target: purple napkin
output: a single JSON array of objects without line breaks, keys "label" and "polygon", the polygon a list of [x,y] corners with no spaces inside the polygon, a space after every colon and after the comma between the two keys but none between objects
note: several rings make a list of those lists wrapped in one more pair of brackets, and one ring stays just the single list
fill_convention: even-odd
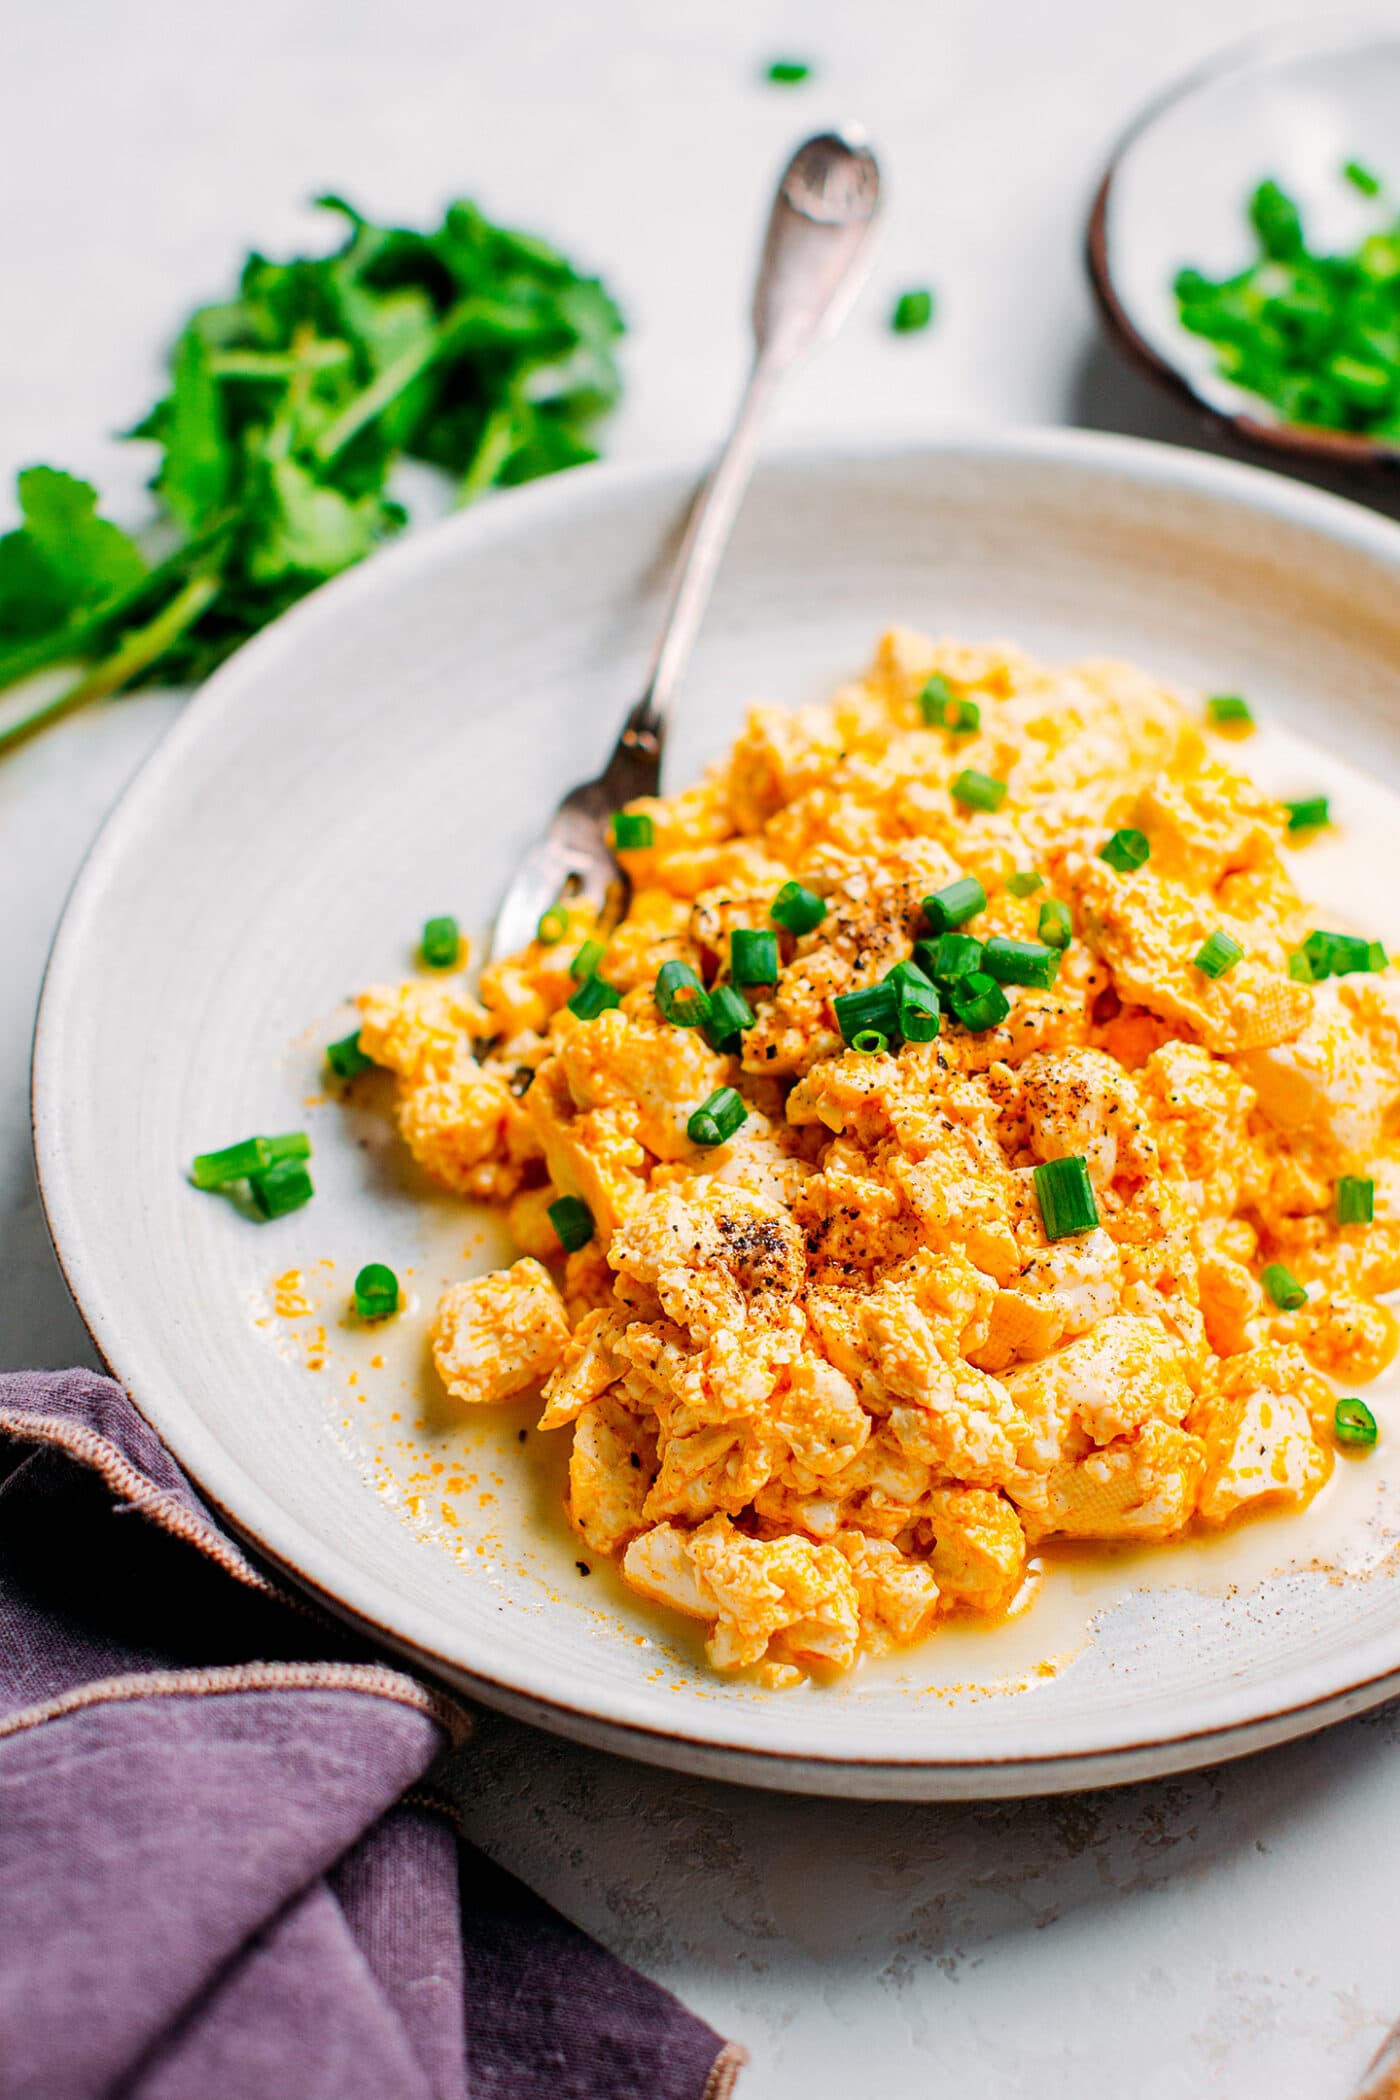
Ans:
[{"label": "purple napkin", "polygon": [[280,1588],[217,1523],[117,1383],[85,1372],[0,1376],[0,2100],[479,2100],[725,2100],[744,2058],[664,1991],[626,1967],[458,1838],[429,1768],[470,1732],[464,1711]]}]

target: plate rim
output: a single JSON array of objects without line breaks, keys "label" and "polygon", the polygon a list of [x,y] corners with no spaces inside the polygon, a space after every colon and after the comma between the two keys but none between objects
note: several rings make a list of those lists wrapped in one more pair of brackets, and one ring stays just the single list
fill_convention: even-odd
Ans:
[{"label": "plate rim", "polygon": [[[963,1798],[958,1781],[991,1780],[966,1792],[1055,1791],[1199,1765],[1307,1730],[1392,1696],[1400,1679],[1400,1636],[1388,1660],[1298,1698],[1188,1727],[1034,1754],[872,1757],[841,1749],[771,1747],[742,1737],[717,1706],[715,1726],[700,1730],[635,1711],[629,1694],[581,1707],[523,1674],[448,1657],[411,1631],[412,1613],[394,1611],[389,1625],[354,1562],[319,1541],[182,1408],[177,1388],[140,1396],[141,1370],[123,1346],[121,1312],[102,1296],[100,1252],[87,1242],[64,1141],[59,1077],[67,1009],[79,984],[85,920],[100,900],[106,873],[186,749],[238,704],[241,688],[339,614],[352,597],[392,591],[395,572],[469,560],[473,542],[533,527],[586,501],[591,491],[670,490],[681,503],[708,462],[686,453],[584,467],[525,487],[478,509],[428,524],[313,593],[247,644],[190,699],[109,809],[70,886],[46,963],[35,1022],[31,1068],[31,1118],[36,1177],[45,1221],[62,1274],[100,1359],[233,1531],[298,1588],[425,1670],[556,1732],[657,1761],[761,1784],[835,1793],[862,1790],[911,1796],[922,1781],[926,1798]],[[1094,467],[1135,485],[1195,492],[1316,530],[1358,555],[1371,555],[1400,574],[1400,525],[1347,499],[1248,464],[1134,437],[1061,427],[979,430],[943,427],[917,433],[773,447],[765,463],[812,473],[909,463],[911,457]]]}]

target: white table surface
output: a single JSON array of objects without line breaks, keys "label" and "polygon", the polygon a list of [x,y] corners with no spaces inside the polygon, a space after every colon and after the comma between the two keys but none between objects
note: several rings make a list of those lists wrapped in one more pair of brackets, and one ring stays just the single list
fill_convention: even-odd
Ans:
[{"label": "white table surface", "polygon": [[[1324,0],[1005,0],[716,0],[684,9],[660,0],[548,0],[490,8],[475,0],[127,0],[8,0],[0,30],[0,471],[40,458],[92,474],[130,520],[141,516],[142,455],[110,439],[151,397],[159,348],[190,302],[218,293],[246,244],[293,245],[309,232],[299,198],[335,186],[376,215],[421,219],[457,192],[552,236],[607,274],[630,315],[627,404],[608,442],[615,458],[703,444],[719,432],[743,366],[743,311],[763,200],[789,143],[834,118],[862,118],[886,162],[891,211],[872,287],[838,343],[803,375],[782,408],[782,435],[956,421],[1089,423],[1194,443],[1200,434],[1099,346],[1080,259],[1085,208],[1112,137],[1144,98],[1223,41],[1328,8]],[[823,1804],[668,1777],[484,1716],[464,1773],[475,1838],[585,1926],[752,2050],[741,2100],[860,2100],[864,2094],[1311,2100],[1347,2093],[1400,2004],[1400,1886],[1388,1817],[1400,1813],[1399,1719],[1387,1709],[1292,1747],[1184,1779],[1045,1802],[935,1808]],[[0,767],[0,1365],[93,1360],[49,1249],[32,1181],[26,1105],[30,1028],[45,953],[68,885],[98,822],[177,704],[159,696],[124,700],[59,728]],[[935,331],[897,340],[882,325],[895,291],[925,281],[941,296]],[[786,52],[818,62],[818,82],[785,92],[758,84],[761,61]]]}]

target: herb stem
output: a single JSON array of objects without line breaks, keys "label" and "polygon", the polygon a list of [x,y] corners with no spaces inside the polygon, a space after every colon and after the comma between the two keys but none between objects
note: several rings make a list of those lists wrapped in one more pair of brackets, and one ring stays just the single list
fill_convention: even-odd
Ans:
[{"label": "herb stem", "polygon": [[483,427],[475,452],[458,486],[454,507],[465,508],[494,484],[501,468],[517,444],[513,407],[507,402],[493,410]]},{"label": "herb stem", "polygon": [[388,365],[322,430],[313,448],[314,457],[324,465],[333,461],[369,423],[373,421],[430,366],[440,353],[447,339],[447,327],[444,323],[427,339],[410,347]]}]

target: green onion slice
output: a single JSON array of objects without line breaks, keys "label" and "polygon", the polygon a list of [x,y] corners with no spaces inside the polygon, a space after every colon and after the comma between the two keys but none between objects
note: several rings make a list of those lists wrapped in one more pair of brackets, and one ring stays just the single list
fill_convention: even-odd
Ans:
[{"label": "green onion slice", "polygon": [[1388,967],[1387,951],[1382,943],[1368,941],[1361,937],[1320,930],[1309,933],[1301,951],[1311,967],[1314,981],[1321,981],[1331,975],[1339,976],[1362,972],[1377,973]]},{"label": "green onion slice", "polygon": [[775,983],[779,973],[779,958],[776,934],[768,930],[736,929],[730,935],[730,969],[733,982],[741,986],[763,986]]},{"label": "green onion slice", "polygon": [[929,326],[933,318],[934,304],[932,292],[925,288],[916,288],[904,292],[898,297],[891,316],[891,328],[898,333],[919,331]]},{"label": "green onion slice", "polygon": [[597,938],[588,938],[583,943],[570,962],[570,974],[576,982],[580,982],[595,974],[606,953],[606,944]]},{"label": "green onion slice", "polygon": [[1001,983],[1047,988],[1055,983],[1061,961],[1061,951],[1053,945],[1019,940],[996,934],[984,944],[981,967],[984,973]]},{"label": "green onion slice", "polygon": [[933,933],[939,934],[953,930],[986,908],[987,898],[983,884],[975,877],[965,875],[924,899],[922,907],[925,918]]},{"label": "green onion slice", "polygon": [[334,1076],[348,1082],[373,1066],[373,1060],[362,1050],[360,1030],[327,1045],[325,1053],[327,1063]]},{"label": "green onion slice", "polygon": [[1343,1176],[1335,1183],[1335,1206],[1337,1223],[1343,1225],[1373,1223],[1375,1182],[1369,1177]]},{"label": "green onion slice", "polygon": [[567,934],[569,927],[569,914],[563,906],[555,905],[542,914],[537,924],[536,937],[540,944],[547,947],[557,945]]},{"label": "green onion slice", "polygon": [[1220,928],[1210,933],[1194,958],[1194,965],[1211,979],[1218,979],[1243,957],[1244,951],[1241,945]]},{"label": "green onion slice", "polygon": [[810,78],[813,68],[806,62],[788,59],[776,59],[769,64],[766,70],[766,78],[772,84],[789,86],[803,84]]},{"label": "green onion slice", "polygon": [[1146,863],[1150,855],[1150,845],[1146,836],[1139,830],[1130,827],[1118,830],[1108,839],[1100,850],[1100,857],[1122,874],[1131,873]]},{"label": "green onion slice", "polygon": [[428,919],[422,930],[420,945],[421,959],[426,966],[436,969],[448,969],[457,966],[460,954],[460,934],[457,920],[449,915]]},{"label": "green onion slice", "polygon": [[852,1039],[849,1047],[855,1052],[865,1055],[881,1054],[889,1048],[889,1040],[881,1031],[871,1028],[859,1030]]},{"label": "green onion slice", "polygon": [[1033,894],[1044,885],[1045,877],[1036,870],[1014,871],[1007,879],[1005,886],[1009,893],[1019,898],[1023,899]]},{"label": "green onion slice", "polygon": [[591,1020],[605,1011],[620,1007],[620,996],[616,989],[594,973],[585,978],[567,1003],[569,1011],[581,1020]]},{"label": "green onion slice", "polygon": [[774,924],[794,935],[804,935],[816,929],[824,920],[827,910],[826,902],[818,895],[795,880],[790,880],[781,887],[771,905],[769,915]]},{"label": "green onion slice", "polygon": [[914,959],[931,980],[946,987],[980,970],[983,943],[975,937],[955,932],[941,934],[936,940],[919,940],[914,943]]},{"label": "green onion slice", "polygon": [[272,1137],[257,1136],[218,1151],[196,1156],[191,1165],[191,1181],[201,1190],[213,1190],[267,1171],[281,1162],[305,1160],[311,1153],[310,1139],[305,1133],[295,1132]]},{"label": "green onion slice", "polygon": [[547,1207],[547,1214],[562,1248],[568,1253],[576,1252],[591,1241],[595,1233],[595,1222],[589,1206],[580,1198],[573,1196],[563,1196]]},{"label": "green onion slice", "polygon": [[1072,937],[1072,921],[1069,908],[1060,900],[1047,900],[1040,908],[1038,919],[1038,932],[1040,940],[1049,946],[1061,950],[1069,947]]},{"label": "green onion slice", "polygon": [[755,1016],[747,1001],[732,985],[723,985],[716,988],[709,996],[709,1016],[703,1027],[706,1038],[715,1052],[726,1053],[739,1049],[741,1032],[754,1026]]},{"label": "green onion slice", "polygon": [[1206,704],[1207,717],[1212,726],[1224,729],[1238,729],[1253,728],[1254,720],[1248,702],[1239,694],[1218,694],[1208,697]]},{"label": "green onion slice", "polygon": [[1282,1264],[1269,1264],[1263,1270],[1261,1280],[1264,1290],[1275,1306],[1284,1311],[1294,1311],[1307,1304],[1307,1291]]},{"label": "green onion slice", "polygon": [[666,1021],[683,1029],[702,1025],[709,1018],[710,1002],[700,979],[692,966],[681,960],[669,960],[662,965],[657,976],[654,995],[657,1007]]},{"label": "green onion slice", "polygon": [[1330,823],[1329,798],[1324,795],[1285,801],[1284,806],[1288,812],[1287,828],[1290,833],[1323,827]]},{"label": "green onion slice", "polygon": [[832,1002],[837,1024],[844,1042],[853,1047],[858,1034],[873,1032],[880,1034],[888,1042],[898,1031],[899,1003],[898,982],[885,982],[836,996]]},{"label": "green onion slice", "polygon": [[309,1173],[299,1158],[284,1156],[265,1169],[248,1176],[253,1201],[264,1217],[269,1219],[281,1216],[301,1207],[311,1199],[314,1189]]},{"label": "green onion slice", "polygon": [[968,768],[957,774],[950,785],[950,791],[955,800],[967,809],[982,812],[993,812],[1000,808],[1007,794],[1007,784],[974,768]]},{"label": "green onion slice", "polygon": [[726,1086],[715,1090],[698,1109],[693,1112],[687,1121],[687,1134],[695,1145],[712,1147],[728,1141],[747,1120],[747,1107],[742,1097],[734,1088]]},{"label": "green onion slice", "polygon": [[363,1322],[376,1322],[388,1318],[398,1311],[400,1292],[399,1282],[394,1270],[382,1263],[368,1263],[356,1275],[353,1290],[355,1312]]},{"label": "green onion slice", "polygon": [[1046,1237],[1052,1241],[1094,1229],[1099,1223],[1095,1194],[1085,1159],[1077,1154],[1037,1165],[1033,1172],[1033,1183]]},{"label": "green onion slice", "polygon": [[918,703],[925,726],[945,728],[956,734],[973,734],[980,728],[981,719],[979,703],[957,693],[945,675],[934,673],[926,682],[918,696]]},{"label": "green onion slice", "polygon": [[1340,1398],[1335,1404],[1333,1424],[1336,1441],[1342,1446],[1356,1448],[1373,1448],[1378,1441],[1378,1426],[1374,1415],[1366,1403],[1357,1397]]},{"label": "green onion slice", "polygon": [[978,971],[953,982],[949,995],[954,1015],[958,1022],[970,1032],[982,1032],[1001,1023],[1009,1014],[1010,1006],[1001,985],[989,975]]},{"label": "green onion slice", "polygon": [[1380,193],[1382,186],[1380,179],[1363,164],[1354,159],[1349,159],[1344,165],[1342,171],[1344,178],[1364,196],[1375,197]]},{"label": "green onion slice", "polygon": [[649,814],[620,811],[614,814],[612,821],[612,844],[617,851],[642,850],[649,848],[654,844],[654,822]]}]

